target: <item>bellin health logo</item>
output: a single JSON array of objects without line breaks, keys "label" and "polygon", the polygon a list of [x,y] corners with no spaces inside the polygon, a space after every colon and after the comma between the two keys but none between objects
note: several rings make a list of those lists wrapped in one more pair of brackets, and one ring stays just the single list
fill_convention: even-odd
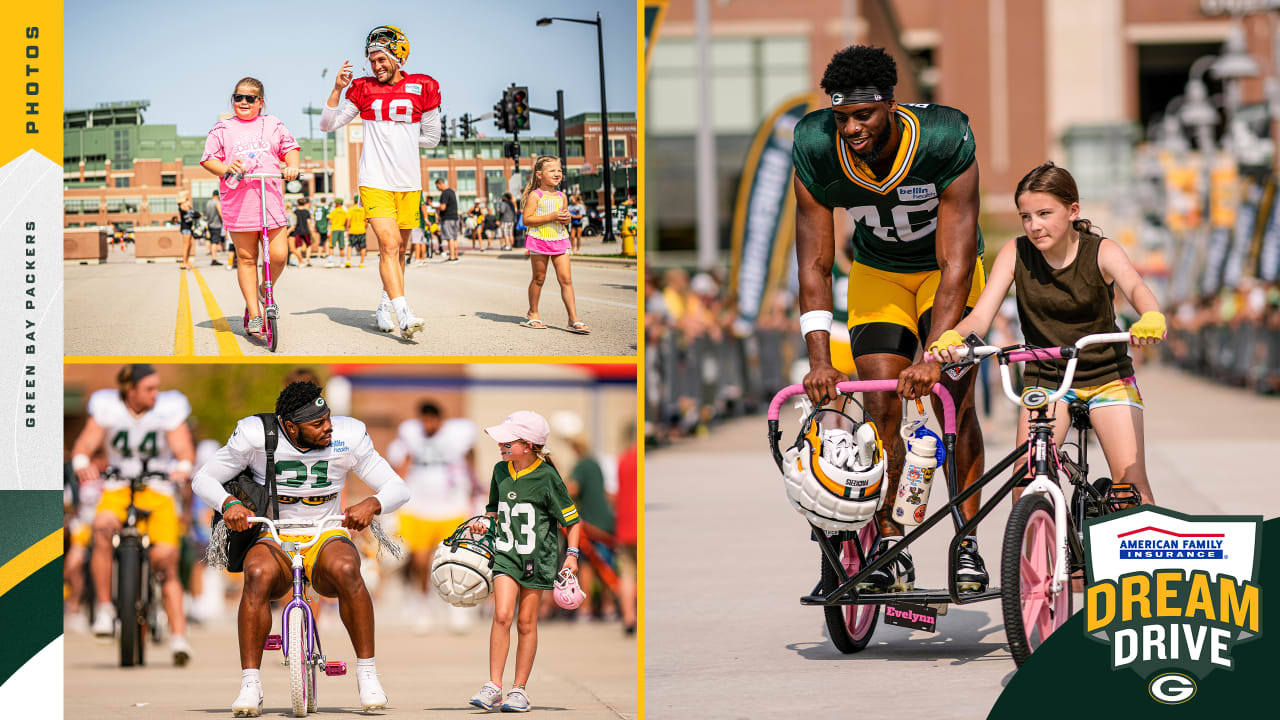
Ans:
[{"label": "bellin health logo", "polygon": [[1255,582],[1260,566],[1262,518],[1258,516],[1189,516],[1155,507],[1140,507],[1086,523],[1086,544],[1091,581],[1085,597],[1085,632],[1091,639],[1110,645],[1112,670],[1131,669],[1146,680],[1150,697],[1158,703],[1179,704],[1193,699],[1197,681],[1217,669],[1235,669],[1230,650],[1237,644],[1257,638],[1262,633],[1261,589]]}]

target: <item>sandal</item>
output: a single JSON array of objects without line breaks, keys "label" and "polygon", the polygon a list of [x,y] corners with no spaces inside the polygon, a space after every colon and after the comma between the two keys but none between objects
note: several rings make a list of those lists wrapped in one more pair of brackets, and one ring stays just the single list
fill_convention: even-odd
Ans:
[{"label": "sandal", "polygon": [[590,334],[590,329],[585,322],[578,321],[571,324],[568,329],[572,333],[585,335]]},{"label": "sandal", "polygon": [[546,329],[547,326],[539,319],[527,319],[519,324],[520,326],[533,329]]}]

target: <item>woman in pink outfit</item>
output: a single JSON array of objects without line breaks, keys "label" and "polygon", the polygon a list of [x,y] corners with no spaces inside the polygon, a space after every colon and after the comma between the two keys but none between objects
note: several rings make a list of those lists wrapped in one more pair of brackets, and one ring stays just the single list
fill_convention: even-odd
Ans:
[{"label": "woman in pink outfit", "polygon": [[221,178],[219,189],[224,226],[236,246],[238,279],[249,315],[248,333],[261,334],[263,323],[257,270],[262,219],[262,185],[265,181],[266,222],[273,285],[278,282],[287,261],[288,249],[285,233],[288,223],[284,206],[281,180],[244,178],[245,174],[282,172],[284,182],[298,177],[300,146],[280,120],[263,112],[265,101],[263,84],[256,79],[247,76],[238,82],[232,95],[234,116],[217,122],[209,132],[201,163],[204,168]]}]

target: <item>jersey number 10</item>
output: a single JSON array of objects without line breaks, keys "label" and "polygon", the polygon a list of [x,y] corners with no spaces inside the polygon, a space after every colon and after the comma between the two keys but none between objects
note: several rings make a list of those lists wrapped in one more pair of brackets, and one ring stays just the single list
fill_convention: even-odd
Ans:
[{"label": "jersey number 10", "polygon": [[387,108],[389,117],[383,115],[382,111],[383,105],[383,99],[377,99],[372,102],[370,107],[375,120],[380,121],[390,120],[400,122],[412,122],[412,113],[413,109],[411,100],[401,98],[390,100]]}]

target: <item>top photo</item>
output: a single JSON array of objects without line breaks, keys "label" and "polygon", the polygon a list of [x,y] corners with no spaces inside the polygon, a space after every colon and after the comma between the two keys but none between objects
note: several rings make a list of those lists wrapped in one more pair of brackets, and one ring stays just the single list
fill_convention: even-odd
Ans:
[{"label": "top photo", "polygon": [[508,6],[432,3],[385,11],[329,1],[267,5],[239,0],[184,11],[152,0],[120,7],[70,0],[66,4],[64,163],[65,355],[72,357],[464,356],[503,357],[561,356],[634,357],[637,351],[639,193],[638,10],[634,0],[531,2]]}]

